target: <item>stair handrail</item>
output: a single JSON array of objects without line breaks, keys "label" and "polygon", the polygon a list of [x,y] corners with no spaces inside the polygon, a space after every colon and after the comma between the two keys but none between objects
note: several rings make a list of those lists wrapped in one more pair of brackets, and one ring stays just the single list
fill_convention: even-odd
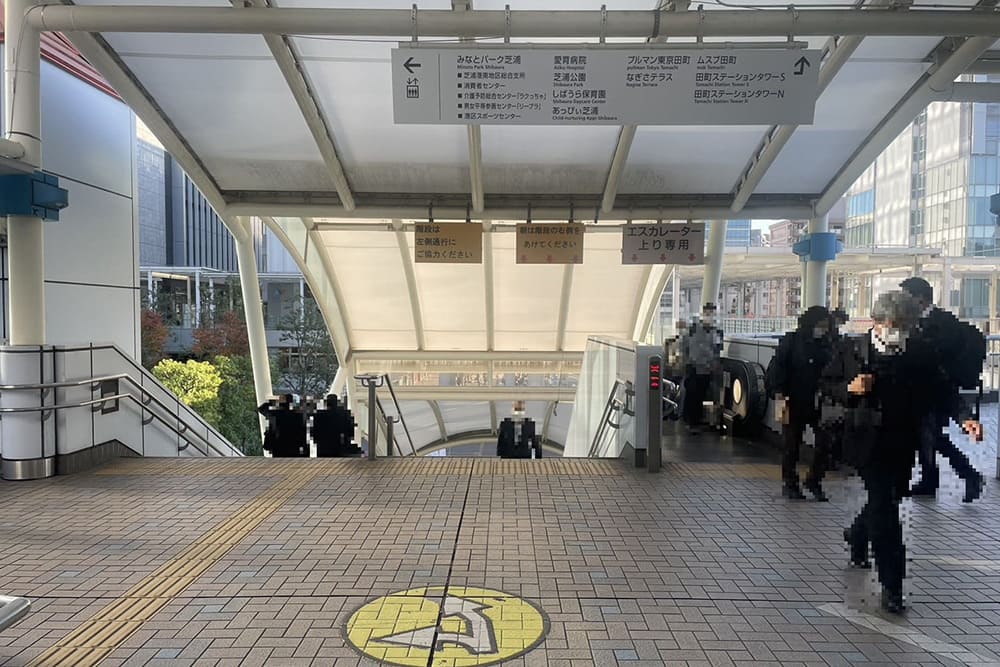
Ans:
[{"label": "stair handrail", "polygon": [[[401,406],[397,398],[390,376],[387,373],[383,375],[386,387],[389,392],[398,417],[405,433],[411,448],[411,456],[418,456],[411,436],[405,420]],[[402,449],[398,447],[397,441],[397,447],[402,455]]]},{"label": "stair handrail", "polygon": [[626,385],[621,379],[616,378],[604,406],[602,416],[588,453],[589,458],[595,457],[606,434],[609,427],[615,429],[619,428],[620,424],[615,424],[611,419],[612,415],[623,406],[621,402],[617,400],[617,395],[620,388]]},{"label": "stair handrail", "polygon": [[[130,399],[138,404],[153,417],[169,428],[173,430],[188,443],[178,450],[183,451],[190,444],[207,457],[211,455],[188,439],[187,434],[193,435],[200,439],[208,449],[212,450],[220,457],[230,456],[195,429],[203,426],[209,429],[222,440],[228,442],[216,429],[206,422],[195,426],[179,414],[173,412],[171,408],[153,394],[128,373],[121,373],[77,380],[19,385],[0,385],[0,391],[44,390],[91,385],[96,389],[102,382],[116,380],[126,380],[142,394],[141,399],[129,392],[116,394],[86,401],[65,404],[0,408],[0,414],[8,413],[43,412],[43,419],[48,419],[47,412],[75,408],[89,407],[114,401]],[[172,419],[177,421],[178,427],[170,423],[163,417],[149,408],[152,403],[168,413]],[[240,452],[237,448],[230,444],[232,452]]]}]

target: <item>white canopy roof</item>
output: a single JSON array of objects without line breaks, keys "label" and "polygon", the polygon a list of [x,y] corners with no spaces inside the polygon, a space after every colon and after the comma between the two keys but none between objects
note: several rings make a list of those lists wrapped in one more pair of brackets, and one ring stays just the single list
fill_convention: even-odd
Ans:
[{"label": "white canopy roof", "polygon": [[[864,37],[855,29],[847,39],[815,31],[802,41],[825,51],[815,121],[811,126],[617,127],[434,126],[393,124],[389,50],[411,35],[363,36],[160,33],[144,32],[71,32],[67,35],[145,121],[230,225],[240,225],[240,216],[260,216],[282,238],[300,264],[325,314],[340,358],[441,358],[442,352],[471,356],[534,353],[582,352],[587,334],[635,340],[647,329],[670,267],[621,266],[617,233],[587,233],[582,266],[529,266],[515,264],[512,233],[487,232],[482,265],[429,265],[413,263],[413,234],[398,224],[426,217],[432,203],[437,219],[499,220],[523,219],[531,205],[535,219],[600,219],[599,227],[628,217],[647,218],[807,217],[826,211],[891,139],[993,43],[996,36],[948,39],[941,35]],[[184,14],[191,7],[255,13],[292,8],[350,8],[344,0],[254,0],[235,9],[227,0],[116,0],[117,6],[178,6],[167,18]],[[489,10],[566,10],[599,9],[568,0],[477,0],[474,14]],[[606,0],[608,11],[647,10],[635,20],[654,17],[652,0]],[[747,29],[782,11],[785,2],[760,0],[776,10],[745,10]],[[419,10],[470,11],[467,1],[427,0]],[[357,14],[374,9],[410,10],[409,0],[369,0]],[[934,0],[934,7],[952,6],[951,16],[969,15],[973,0]],[[726,35],[725,40],[787,43],[786,35],[761,36]],[[43,24],[54,27],[68,9],[56,6],[40,16]],[[979,13],[972,28],[997,21],[993,14]],[[637,36],[608,38],[608,42],[644,42]],[[371,227],[323,224],[349,219]],[[732,12],[709,2],[706,14]],[[99,0],[75,0],[83,8],[104,4]],[[803,8],[796,19],[804,27],[811,10]],[[842,7],[834,0],[809,3]],[[522,34],[531,27],[515,21]]]}]

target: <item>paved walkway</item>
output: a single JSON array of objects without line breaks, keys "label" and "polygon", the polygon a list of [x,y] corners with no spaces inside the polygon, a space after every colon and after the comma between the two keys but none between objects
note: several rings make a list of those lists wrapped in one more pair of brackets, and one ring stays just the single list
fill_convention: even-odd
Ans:
[{"label": "paved walkway", "polygon": [[749,449],[704,435],[693,441],[668,440],[663,474],[651,476],[617,462],[559,460],[427,459],[402,461],[122,460],[91,473],[32,483],[0,483],[0,592],[31,597],[34,610],[22,623],[0,634],[0,664],[11,665],[362,665],[379,664],[359,649],[393,664],[448,667],[497,663],[528,665],[689,665],[1000,664],[1000,485],[995,478],[995,444],[966,448],[991,479],[982,501],[963,506],[959,486],[946,484],[938,499],[905,503],[911,609],[902,621],[877,612],[877,589],[869,573],[848,570],[840,531],[863,497],[857,479],[830,480],[831,504],[783,501],[772,451]]}]

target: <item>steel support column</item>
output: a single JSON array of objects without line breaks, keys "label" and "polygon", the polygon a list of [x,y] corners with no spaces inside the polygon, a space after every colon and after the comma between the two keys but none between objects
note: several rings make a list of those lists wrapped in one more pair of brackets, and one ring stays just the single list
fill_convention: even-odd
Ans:
[{"label": "steel support column", "polygon": [[711,222],[704,276],[702,287],[702,306],[713,302],[718,306],[718,299],[721,283],[727,225],[727,220],[715,220]]},{"label": "steel support column", "polygon": [[[827,262],[810,259],[804,263],[806,280],[803,291],[803,310],[812,306],[826,306]],[[808,226],[808,234],[814,234],[825,233],[829,231],[828,215],[810,219]]]},{"label": "steel support column", "polygon": [[[262,303],[254,249],[254,241],[248,218],[238,218],[230,221],[229,228],[233,231],[237,255],[239,273],[254,381],[255,396],[258,406],[266,401],[272,394],[269,357],[267,345]],[[261,419],[260,424],[263,433],[264,424]]]},{"label": "steel support column", "polygon": [[[6,138],[21,145],[24,151],[22,161],[36,169],[42,169],[40,94],[40,33],[25,20],[25,13],[37,4],[36,0],[7,0],[4,9],[5,43],[4,92],[4,117],[6,121]],[[9,340],[11,345],[41,345],[45,343],[44,233],[42,220],[38,216],[7,216],[9,272]]]}]

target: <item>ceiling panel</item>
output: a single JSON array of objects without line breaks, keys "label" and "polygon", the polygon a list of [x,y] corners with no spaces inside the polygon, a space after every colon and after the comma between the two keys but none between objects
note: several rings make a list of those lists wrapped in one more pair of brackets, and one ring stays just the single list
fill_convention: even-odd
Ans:
[{"label": "ceiling panel", "polygon": [[[416,283],[418,288],[427,349],[438,350],[487,349],[484,267],[480,264],[415,264]],[[409,234],[409,245],[413,249],[413,235]]]},{"label": "ceiling panel", "polygon": [[491,419],[489,402],[481,401],[443,401],[438,404],[449,437],[472,431],[490,430],[491,426]]},{"label": "ceiling panel", "polygon": [[[493,234],[494,262],[495,345],[496,350],[554,350],[564,267],[560,265],[519,265],[515,263],[515,233]],[[585,248],[584,261],[589,259]]]},{"label": "ceiling panel", "polygon": [[637,130],[626,167],[623,171],[619,190],[620,194],[718,194],[730,192],[748,158],[756,148],[766,128],[757,126],[735,127],[662,127],[642,126]]},{"label": "ceiling panel", "polygon": [[416,339],[407,283],[395,234],[381,231],[323,231],[320,236],[336,273],[348,320],[351,325],[350,337],[354,348],[365,350],[416,350]]},{"label": "ceiling panel", "polygon": [[616,339],[631,339],[636,300],[643,291],[642,281],[646,266],[621,265],[621,235],[612,233],[588,234],[586,240],[586,262],[575,268],[568,312],[565,344],[567,349],[584,350],[588,336],[595,335]]},{"label": "ceiling panel", "polygon": [[159,105],[204,162],[222,189],[265,189],[270,190],[333,189],[320,155],[300,113],[274,61],[178,57],[130,57],[125,62],[145,85]]},{"label": "ceiling panel", "polygon": [[935,38],[867,38],[859,47],[817,101],[815,123],[798,128],[757,189],[761,193],[818,193],[823,191],[842,166],[865,141],[870,134],[928,68],[923,60],[940,40]]},{"label": "ceiling panel", "polygon": [[602,191],[618,137],[619,127],[522,126],[488,126],[482,128],[483,179],[486,193],[532,193],[545,194],[568,193],[598,193]]},{"label": "ceiling panel", "polygon": [[388,63],[367,60],[355,61],[308,60],[306,68],[335,137],[339,153],[352,186],[358,192],[466,192],[469,187],[467,130],[463,127],[439,125],[395,125],[393,119],[390,70]]}]

